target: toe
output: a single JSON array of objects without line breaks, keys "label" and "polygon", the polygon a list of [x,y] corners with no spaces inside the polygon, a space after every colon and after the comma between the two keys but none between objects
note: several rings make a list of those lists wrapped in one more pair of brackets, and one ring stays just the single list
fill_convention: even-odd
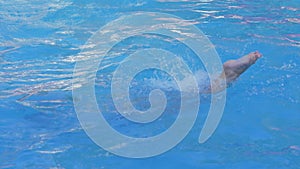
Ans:
[{"label": "toe", "polygon": [[259,51],[255,51],[254,54],[256,58],[258,58],[262,57],[262,55]]}]

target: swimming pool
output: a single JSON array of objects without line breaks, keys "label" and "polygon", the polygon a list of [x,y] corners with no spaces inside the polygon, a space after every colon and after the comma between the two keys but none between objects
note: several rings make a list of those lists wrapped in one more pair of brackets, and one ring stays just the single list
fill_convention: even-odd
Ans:
[{"label": "swimming pool", "polygon": [[[300,6],[297,0],[285,1],[234,1],[192,0],[188,1],[170,0],[144,1],[145,0],[104,1],[14,0],[0,2],[0,117],[0,168],[106,168],[110,169],[131,168],[246,168],[299,169],[300,143],[300,84],[300,49]],[[210,95],[201,96],[200,110],[194,126],[185,139],[170,151],[154,157],[142,159],[133,159],[116,156],[102,149],[92,141],[81,127],[74,108],[72,94],[72,82],[75,63],[81,59],[78,55],[86,41],[99,29],[106,24],[122,16],[138,12],[158,12],[171,14],[184,19],[201,29],[214,45],[222,61],[237,58],[258,49],[264,56],[235,82],[227,91],[227,100],[222,119],[217,129],[210,139],[203,144],[198,144],[198,137],[210,105]],[[109,68],[97,73],[97,99],[105,109],[115,113],[107,113],[106,118],[114,128],[128,135],[143,137],[155,135],[167,129],[174,121],[176,113],[165,114],[164,119],[150,126],[130,123],[112,110],[107,81],[111,76],[103,77],[113,71]],[[146,36],[128,38],[113,50],[117,51],[129,46],[129,51],[153,45],[175,51],[184,57],[194,55],[184,46],[160,42],[154,36]],[[161,78],[166,76],[163,72],[157,73],[151,71],[139,74],[136,79],[155,77]],[[170,111],[178,109],[178,93],[171,91]],[[137,88],[142,90],[131,90],[131,96],[149,94],[150,88]],[[192,69],[203,69],[202,62],[193,62]],[[141,101],[134,106],[142,108],[149,107],[149,103]]]}]

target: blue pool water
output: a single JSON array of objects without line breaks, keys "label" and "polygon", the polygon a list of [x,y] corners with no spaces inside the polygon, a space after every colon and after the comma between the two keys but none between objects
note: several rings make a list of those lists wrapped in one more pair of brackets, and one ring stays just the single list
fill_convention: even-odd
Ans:
[{"label": "blue pool water", "polygon": [[[295,169],[300,168],[300,51],[300,4],[298,0],[281,1],[277,0],[258,1],[216,0],[158,0],[154,1],[138,0],[109,1],[73,0],[62,1],[58,0],[13,0],[0,2],[0,168],[94,168],[113,169],[136,168],[161,168],[248,169]],[[216,131],[208,141],[203,144],[198,144],[198,137],[210,105],[210,95],[202,95],[200,109],[195,125],[185,139],[171,150],[158,156],[144,159],[132,159],[116,156],[100,148],[89,138],[80,125],[73,106],[72,89],[72,79],[75,63],[81,59],[78,55],[86,41],[100,28],[111,21],[125,15],[143,11],[168,13],[182,18],[192,23],[204,32],[214,45],[222,61],[237,58],[258,49],[264,56],[241,76],[227,91],[227,101],[222,119]],[[155,135],[166,130],[174,121],[180,95],[175,91],[166,94],[171,98],[162,120],[149,125],[138,125],[124,120],[112,107],[108,82],[112,70],[108,68],[98,72],[96,91],[98,103],[107,111],[105,117],[116,130],[131,136],[146,137]],[[175,45],[164,43],[151,36],[129,38],[115,47],[115,51],[123,48],[129,51],[149,46],[156,46],[174,51],[180,55],[193,57],[192,53],[183,45]],[[146,98],[152,87],[137,87],[130,90],[131,97]],[[150,78],[167,78],[166,73],[150,70],[137,75],[136,79]],[[140,109],[147,109],[150,103],[141,99],[133,104]],[[202,62],[193,62],[191,69],[203,69]],[[173,84],[172,78],[166,80]]]}]

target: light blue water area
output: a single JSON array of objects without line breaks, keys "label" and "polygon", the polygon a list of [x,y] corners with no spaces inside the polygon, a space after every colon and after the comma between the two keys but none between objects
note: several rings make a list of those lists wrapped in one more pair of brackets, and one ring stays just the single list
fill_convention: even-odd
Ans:
[{"label": "light blue water area", "polygon": [[[13,0],[0,2],[0,168],[98,168],[113,169],[136,168],[198,168],[213,169],[222,168],[235,169],[239,168],[246,169],[261,168],[276,169],[295,169],[300,168],[300,48],[300,4],[298,0],[282,1],[277,0],[257,1],[177,0],[158,0],[154,1],[136,0],[111,1],[75,0],[62,1],[58,0]],[[215,46],[223,63],[230,59],[235,59],[258,49],[264,56],[241,76],[227,91],[227,100],[222,120],[213,136],[203,144],[198,144],[198,137],[210,105],[210,95],[202,95],[198,118],[193,128],[186,138],[172,150],[155,157],[143,159],[131,159],[116,156],[100,148],[89,138],[80,125],[73,106],[72,89],[72,75],[75,63],[81,59],[78,55],[89,37],[107,23],[124,15],[142,11],[168,13],[185,19],[203,31]],[[202,64],[188,47],[176,41],[163,41],[168,38],[152,35],[144,35],[126,39],[111,50],[111,54],[126,50],[117,60],[108,59],[100,66],[101,70],[97,73],[96,94],[99,105],[105,111],[104,116],[115,129],[130,136],[149,137],[165,131],[176,119],[179,107],[180,95],[177,90],[164,90],[169,101],[165,111],[159,121],[143,125],[130,122],[117,113],[112,103],[110,87],[111,74],[116,67],[112,63],[120,61],[135,50],[154,47],[168,50],[182,56],[188,63],[193,73],[200,69],[204,69]],[[149,69],[137,75],[130,89],[130,96],[135,107],[144,111],[150,106],[147,98],[150,91],[156,88],[146,83],[150,79],[164,79],[164,86],[176,86],[173,79],[164,72]]]}]

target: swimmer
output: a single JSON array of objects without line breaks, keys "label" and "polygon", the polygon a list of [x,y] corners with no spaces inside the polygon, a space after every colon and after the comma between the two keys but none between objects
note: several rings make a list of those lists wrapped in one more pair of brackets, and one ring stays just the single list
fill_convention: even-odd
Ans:
[{"label": "swimmer", "polygon": [[[196,79],[200,85],[200,89],[199,90],[200,94],[206,94],[217,93],[227,88],[233,82],[245,71],[252,65],[260,58],[262,57],[262,54],[261,54],[257,51],[244,56],[240,58],[239,59],[226,61],[223,65],[223,71],[221,74],[214,77],[211,79],[212,84],[208,83],[206,83],[203,80],[206,74],[200,72],[200,73],[196,74]],[[152,86],[157,86],[157,88],[159,88],[167,90],[173,90],[177,88],[168,82],[165,82],[160,80],[158,81],[153,81],[148,83],[148,84],[152,84]],[[39,88],[34,88],[34,90],[25,90],[29,93],[22,93],[26,95],[17,100],[19,101],[23,101],[33,95],[41,91],[42,90],[36,90]],[[189,85],[190,83],[191,77],[187,77],[184,81],[183,83]],[[46,85],[45,83],[45,86],[49,86],[48,84]],[[187,91],[185,92],[189,92],[191,91]]]},{"label": "swimmer", "polygon": [[[252,65],[260,58],[262,57],[262,54],[257,51],[255,52],[249,53],[249,54],[242,57],[236,60],[232,60],[226,61],[223,65],[223,70],[222,74],[212,81],[212,86],[207,88],[209,90],[207,90],[202,93],[215,93],[219,92],[223,90],[227,87],[233,82],[245,71]],[[225,80],[226,80],[226,85],[222,85]]]}]

